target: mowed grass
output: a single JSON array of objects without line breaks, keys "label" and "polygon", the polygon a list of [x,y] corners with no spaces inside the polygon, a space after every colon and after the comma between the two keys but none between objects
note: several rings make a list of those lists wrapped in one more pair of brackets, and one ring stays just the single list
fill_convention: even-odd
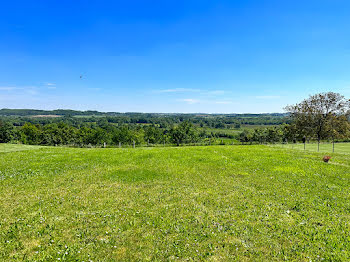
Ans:
[{"label": "mowed grass", "polygon": [[14,144],[8,144],[0,143],[0,153],[5,153],[18,151],[29,150],[38,149],[41,147],[39,146],[24,145]]},{"label": "mowed grass", "polygon": [[40,148],[0,154],[0,261],[18,260],[47,261],[181,261],[187,260],[232,261],[265,261],[284,260],[307,261],[350,261],[350,197],[349,193],[350,179],[350,156],[345,154],[334,154],[329,164],[321,162],[322,154],[264,146],[213,146],[203,147],[114,149]]},{"label": "mowed grass", "polygon": [[[334,153],[350,154],[350,143],[335,143],[334,148]],[[331,154],[333,151],[333,144],[331,143],[320,143],[319,150],[319,152]],[[288,149],[293,149],[304,150],[304,144],[300,143],[296,144],[283,144],[285,145],[280,144],[272,145],[282,147]],[[309,151],[318,152],[318,147],[317,143],[306,143],[305,148],[306,151]]]}]

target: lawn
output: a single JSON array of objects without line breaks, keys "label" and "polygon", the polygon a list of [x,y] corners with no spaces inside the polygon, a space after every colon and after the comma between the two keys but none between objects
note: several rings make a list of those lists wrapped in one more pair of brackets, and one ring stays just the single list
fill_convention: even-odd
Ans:
[{"label": "lawn", "polygon": [[[335,143],[334,148],[334,153],[350,154],[350,143]],[[319,152],[331,154],[333,151],[333,144],[331,143],[320,143]],[[288,149],[293,149],[304,150],[304,144],[300,143],[296,144],[283,144],[285,145],[280,144],[272,145],[282,147]],[[317,143],[306,143],[305,146],[305,150],[308,151],[318,152],[318,147]]]},{"label": "lawn", "polygon": [[18,151],[11,150],[12,145],[0,145],[0,165],[0,261],[18,260],[51,261],[142,261],[146,260],[167,261],[201,260],[222,261],[269,261],[284,260],[307,261],[350,261],[350,197],[349,193],[350,179],[350,155],[334,153],[329,164],[321,162],[322,153],[265,146],[227,146],[163,148],[84,149],[55,147],[32,147],[28,150]]},{"label": "lawn", "polygon": [[0,143],[0,153],[5,153],[19,151],[28,150],[37,149],[41,147],[39,146],[24,145],[16,144],[8,144]]}]

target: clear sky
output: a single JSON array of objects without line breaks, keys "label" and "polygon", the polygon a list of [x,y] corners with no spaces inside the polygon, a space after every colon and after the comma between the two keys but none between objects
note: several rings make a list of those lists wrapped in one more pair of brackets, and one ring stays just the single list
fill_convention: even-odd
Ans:
[{"label": "clear sky", "polygon": [[274,1],[254,0],[231,0],[227,1],[211,0],[187,0],[117,1],[39,0],[31,1],[3,0],[0,4],[0,108],[71,109],[128,112],[186,112],[237,113],[282,112],[285,105],[295,103],[313,93],[327,91],[336,91],[350,98],[350,0],[278,0]]}]

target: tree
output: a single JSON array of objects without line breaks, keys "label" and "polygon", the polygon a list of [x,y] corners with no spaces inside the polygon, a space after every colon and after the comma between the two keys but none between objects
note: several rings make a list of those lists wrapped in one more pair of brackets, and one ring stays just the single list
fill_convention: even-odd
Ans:
[{"label": "tree", "polygon": [[93,133],[94,133],[92,139],[92,144],[97,145],[101,145],[105,143],[109,143],[111,140],[110,136],[104,129],[100,128],[96,128]]},{"label": "tree", "polygon": [[145,135],[144,139],[148,142],[152,144],[161,143],[163,142],[163,135],[161,129],[154,126],[147,126],[143,128],[145,132],[144,137]]},{"label": "tree", "polygon": [[40,140],[40,137],[41,133],[37,126],[30,123],[27,123],[22,127],[21,131],[22,135],[21,142],[25,144],[30,144],[34,145],[39,144]]},{"label": "tree", "polygon": [[297,131],[296,126],[293,124],[286,124],[281,127],[281,129],[283,134],[282,139],[284,142],[293,141],[297,138],[301,139],[304,137],[298,137]]},{"label": "tree", "polygon": [[6,143],[11,141],[13,133],[13,126],[11,124],[4,122],[0,121],[0,143]]},{"label": "tree", "polygon": [[177,144],[177,146],[184,142],[194,142],[198,141],[199,136],[197,131],[189,121],[184,121],[176,127],[173,127],[170,131],[170,135],[173,142]]},{"label": "tree", "polygon": [[309,97],[298,104],[286,107],[285,109],[290,115],[300,137],[302,134],[306,137],[315,137],[319,144],[322,139],[328,139],[334,135],[334,130],[338,127],[346,125],[349,123],[350,101],[340,94],[332,92],[320,93]]},{"label": "tree", "polygon": [[138,145],[143,143],[144,141],[144,130],[140,127],[135,128],[137,129],[132,130],[131,129],[130,144],[136,143],[134,144],[138,144]]},{"label": "tree", "polygon": [[348,115],[344,115],[336,116],[332,115],[330,122],[330,135],[332,139],[333,147],[333,153],[334,151],[334,147],[335,139],[342,139],[346,138],[350,136],[350,122],[348,121],[349,117]]},{"label": "tree", "polygon": [[240,133],[239,138],[239,139],[242,144],[245,143],[249,142],[252,143],[254,135],[250,130],[244,129],[243,132]]},{"label": "tree", "polygon": [[261,144],[263,143],[264,139],[264,133],[262,129],[261,128],[258,128],[254,129],[252,136],[252,140]]},{"label": "tree", "polygon": [[123,126],[118,127],[118,129],[116,129],[113,135],[112,140],[114,144],[118,144],[120,143],[125,144],[129,143],[130,132],[128,127],[123,125]]}]

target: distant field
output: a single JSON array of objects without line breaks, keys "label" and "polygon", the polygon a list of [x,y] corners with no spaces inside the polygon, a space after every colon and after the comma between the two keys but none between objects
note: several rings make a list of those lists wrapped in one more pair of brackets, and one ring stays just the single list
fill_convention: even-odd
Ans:
[{"label": "distant field", "polygon": [[[335,143],[335,153],[337,153],[350,154],[350,143]],[[319,152],[327,153],[329,154],[333,152],[333,144],[331,143],[320,143],[320,150]],[[271,145],[273,146],[284,147],[282,148],[293,149],[304,150],[304,144],[289,144],[285,145],[280,144],[276,145]],[[305,150],[310,151],[316,152],[318,151],[318,147],[317,143],[311,143],[305,145]]]},{"label": "distant field", "polygon": [[117,149],[89,149],[54,147],[32,147],[1,144],[0,160],[0,261],[142,261],[146,260],[159,261],[282,261],[350,261],[350,171],[350,154],[333,154],[329,164],[321,162],[322,153],[265,146],[229,146]]},{"label": "distant field", "polygon": [[233,134],[235,135],[239,134],[246,129],[266,128],[270,128],[275,126],[273,125],[242,125],[240,126],[242,127],[233,129],[223,128],[205,128],[207,127],[200,128],[198,129],[202,129],[208,132],[218,133]]},{"label": "distant field", "polygon": [[0,153],[4,153],[11,152],[27,150],[39,149],[41,147],[39,146],[24,145],[12,144],[6,144],[0,143]]},{"label": "distant field", "polygon": [[55,118],[64,117],[60,115],[34,115],[30,117],[37,118]]},{"label": "distant field", "polygon": [[244,130],[242,129],[233,129],[217,128],[200,128],[200,130],[202,129],[209,133],[211,132],[216,133],[229,134],[233,134],[235,135],[240,133]]},{"label": "distant field", "polygon": [[279,126],[277,125],[243,125],[245,124],[241,125],[241,129],[249,129],[264,128],[269,128]]}]

